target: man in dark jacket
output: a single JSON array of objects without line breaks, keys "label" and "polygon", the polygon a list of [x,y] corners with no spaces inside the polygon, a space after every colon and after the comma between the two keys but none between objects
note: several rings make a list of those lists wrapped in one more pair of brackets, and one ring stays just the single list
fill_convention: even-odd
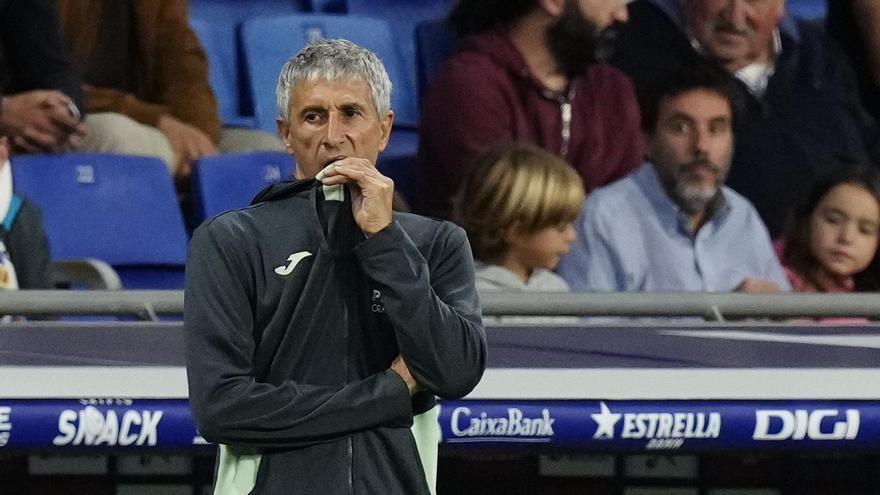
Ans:
[{"label": "man in dark jacket", "polygon": [[415,194],[408,197],[416,212],[446,218],[451,218],[453,198],[480,154],[496,144],[512,141],[531,143],[565,159],[578,171],[588,191],[621,178],[638,166],[643,157],[638,107],[631,82],[620,71],[601,62],[609,27],[628,18],[624,0],[462,0],[456,4],[451,20],[462,41],[457,52],[441,69],[424,100],[420,128],[420,147],[414,175]]},{"label": "man in dark jacket", "polygon": [[54,2],[50,0],[0,0],[0,130],[11,138],[11,144],[21,150],[39,152],[63,151],[77,145],[87,131],[80,121],[79,109],[83,107],[83,98],[79,80],[75,74],[65,47]]},{"label": "man in dark jacket", "polygon": [[701,63],[715,64],[724,68],[738,87],[745,109],[735,131],[737,145],[727,184],[753,202],[774,237],[780,233],[792,206],[810,186],[814,177],[826,171],[828,164],[836,161],[880,159],[877,129],[859,101],[855,78],[839,49],[819,26],[785,17],[784,0],[638,0],[629,5],[630,21],[620,29],[612,62],[633,78],[638,91],[678,65],[691,66]]},{"label": "man in dark jacket", "polygon": [[344,40],[321,40],[308,46],[286,63],[278,85],[279,130],[288,149],[297,159],[296,180],[279,183],[264,190],[249,208],[225,213],[206,222],[193,235],[187,269],[185,321],[190,399],[194,418],[204,438],[221,444],[215,493],[268,494],[308,493],[335,494],[376,493],[427,494],[430,490],[410,428],[414,416],[434,407],[434,396],[457,398],[473,390],[485,368],[486,348],[469,247],[463,231],[455,225],[391,211],[393,183],[373,167],[391,132],[390,80],[375,54]]}]

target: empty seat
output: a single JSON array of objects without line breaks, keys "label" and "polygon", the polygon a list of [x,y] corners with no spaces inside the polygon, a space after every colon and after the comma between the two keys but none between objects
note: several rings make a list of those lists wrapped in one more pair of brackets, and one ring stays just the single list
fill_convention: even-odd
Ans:
[{"label": "empty seat", "polygon": [[54,155],[21,155],[14,158],[13,165],[14,189],[35,201],[41,208],[53,259],[95,258],[105,261],[116,269],[125,288],[138,289],[182,288],[188,240],[172,179],[164,163],[157,158],[93,153],[70,153]]},{"label": "empty seat", "polygon": [[351,14],[380,18],[389,22],[394,28],[393,34],[397,45],[405,64],[411,80],[417,83],[419,58],[415,40],[417,24],[427,20],[446,18],[453,2],[449,0],[345,0],[347,5],[347,11]]},{"label": "empty seat", "polygon": [[268,0],[252,1],[230,0],[190,0],[190,23],[203,45],[207,54],[209,65],[210,82],[218,101],[220,115],[224,124],[235,127],[254,127],[253,106],[246,76],[240,61],[237,33],[243,21],[250,18],[260,16],[287,15],[308,9],[309,0]]},{"label": "empty seat", "polygon": [[295,168],[293,157],[283,152],[251,152],[253,153],[226,154],[202,158],[195,163],[194,170],[193,184],[200,221],[222,212],[247,206],[255,195],[266,186],[292,176]]},{"label": "empty seat", "polygon": [[246,65],[254,104],[257,127],[272,132],[276,129],[275,121],[277,116],[275,91],[280,70],[287,59],[311,41],[322,38],[344,38],[373,51],[382,59],[394,87],[392,95],[392,106],[395,112],[395,125],[402,127],[415,127],[418,120],[416,92],[405,67],[395,46],[388,24],[382,20],[363,17],[311,14],[303,14],[283,17],[252,19],[244,22],[241,33]]},{"label": "empty seat", "polygon": [[826,16],[827,5],[826,0],[788,0],[785,7],[787,12],[792,16],[804,19],[819,19]]},{"label": "empty seat", "polygon": [[445,19],[435,19],[421,22],[417,24],[415,31],[416,59],[417,64],[416,68],[419,94],[421,98],[425,95],[430,83],[442,65],[454,53],[456,37],[454,32]]}]

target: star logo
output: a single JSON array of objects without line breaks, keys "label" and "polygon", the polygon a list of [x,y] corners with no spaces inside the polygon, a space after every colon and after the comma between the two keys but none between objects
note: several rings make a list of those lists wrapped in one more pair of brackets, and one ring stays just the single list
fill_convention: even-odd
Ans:
[{"label": "star logo", "polygon": [[614,433],[614,426],[621,417],[621,414],[613,414],[604,402],[600,402],[600,414],[591,414],[592,419],[596,422],[598,426],[593,436],[593,439],[598,439],[602,438],[613,439]]}]

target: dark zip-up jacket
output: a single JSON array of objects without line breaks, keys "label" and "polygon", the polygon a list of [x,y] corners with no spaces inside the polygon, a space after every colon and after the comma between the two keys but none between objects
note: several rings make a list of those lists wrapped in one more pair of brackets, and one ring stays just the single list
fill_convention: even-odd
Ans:
[{"label": "dark zip-up jacket", "polygon": [[471,172],[479,155],[494,145],[514,141],[532,143],[568,161],[581,177],[588,191],[622,178],[641,164],[644,155],[638,105],[632,83],[616,68],[599,63],[585,67],[584,72],[572,80],[568,91],[560,93],[549,90],[533,76],[521,53],[514,45],[505,29],[498,29],[464,38],[457,51],[440,70],[424,100],[420,128],[420,146],[413,176],[414,194],[408,197],[417,213],[451,219],[454,198],[464,180]]},{"label": "dark zip-up jacket", "polygon": [[[312,180],[279,183],[261,192],[251,207],[226,213],[209,220],[193,233],[187,270],[185,317],[186,348],[191,408],[200,432],[207,440],[261,454],[252,494],[312,493],[331,494],[428,494],[428,489],[410,428],[413,416],[434,406],[433,396],[457,399],[473,389],[482,375],[486,360],[486,344],[474,281],[472,256],[464,233],[457,225],[395,212],[392,224],[367,240],[354,221],[347,192],[343,202],[324,200],[322,185]],[[388,367],[401,352],[415,378],[426,390],[410,397],[404,381]]]}]

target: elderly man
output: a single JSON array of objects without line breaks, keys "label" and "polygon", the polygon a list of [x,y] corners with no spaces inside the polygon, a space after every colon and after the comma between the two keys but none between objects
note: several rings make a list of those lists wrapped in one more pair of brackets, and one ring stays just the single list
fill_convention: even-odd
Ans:
[{"label": "elderly man", "polygon": [[195,420],[204,438],[221,444],[216,493],[320,493],[325,494],[376,493],[426,494],[430,491],[410,429],[414,415],[433,408],[435,395],[445,398],[463,397],[476,385],[485,367],[486,350],[469,246],[463,231],[455,225],[391,211],[393,183],[373,167],[391,132],[390,80],[375,54],[345,40],[321,40],[307,46],[285,64],[278,83],[279,130],[288,149],[297,159],[297,180],[282,182],[263,191],[249,208],[220,215],[198,228],[193,237],[187,269],[185,320],[190,397]]},{"label": "elderly man", "polygon": [[613,62],[633,78],[638,89],[677,65],[691,66],[704,60],[717,64],[726,70],[745,102],[745,111],[736,130],[737,144],[728,184],[753,202],[774,235],[780,232],[792,206],[809,188],[813,179],[834,161],[880,159],[876,127],[859,102],[855,79],[843,56],[819,26],[805,22],[796,22],[784,15],[784,0],[638,0],[630,5],[630,22],[620,30]]},{"label": "elderly man", "polygon": [[440,71],[424,101],[420,129],[420,149],[413,180],[416,193],[408,198],[417,212],[445,218],[451,218],[453,200],[464,178],[470,173],[479,155],[495,145],[511,141],[531,143],[565,159],[577,170],[588,191],[618,179],[638,166],[642,158],[638,108],[631,82],[616,69],[599,62],[605,52],[608,28],[628,18],[625,0],[463,0],[457,3],[451,17],[454,27],[463,38],[458,51]]},{"label": "elderly man", "polygon": [[585,202],[577,226],[579,235],[568,256],[562,260],[559,271],[573,289],[595,291],[725,291],[766,292],[789,287],[774,253],[767,230],[753,207],[746,199],[723,185],[730,164],[733,147],[733,128],[736,118],[733,91],[725,75],[711,68],[672,72],[643,94],[643,126],[647,136],[649,162],[624,179],[596,191]]}]

